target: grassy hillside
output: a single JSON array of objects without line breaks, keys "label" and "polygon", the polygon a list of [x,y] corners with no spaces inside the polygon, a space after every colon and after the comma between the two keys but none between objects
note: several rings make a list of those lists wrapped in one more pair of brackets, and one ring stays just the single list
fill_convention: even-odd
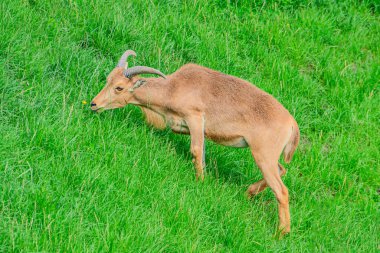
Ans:
[{"label": "grassy hillside", "polygon": [[[72,1],[2,0],[0,7],[0,252],[22,251],[29,252],[104,252],[273,252],[376,252],[380,246],[379,190],[380,186],[379,152],[380,100],[380,6],[377,1],[299,1],[295,0],[271,1],[174,1]],[[261,177],[248,149],[226,148],[207,142],[205,183],[196,183],[189,148],[189,137],[146,127],[139,109],[132,106],[95,115],[81,101],[90,101],[104,85],[106,77],[126,49],[134,49],[139,55],[131,64],[148,65],[169,74],[187,62],[193,62],[248,80],[276,97],[294,115],[300,126],[301,142],[284,180],[289,189],[292,220],[292,233],[280,241],[273,236],[277,225],[277,203],[271,191],[267,190],[252,201],[245,199],[246,188]]]}]

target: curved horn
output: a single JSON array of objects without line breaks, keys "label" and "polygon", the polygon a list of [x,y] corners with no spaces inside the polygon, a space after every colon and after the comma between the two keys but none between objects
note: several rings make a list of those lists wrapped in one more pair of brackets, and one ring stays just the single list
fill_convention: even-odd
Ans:
[{"label": "curved horn", "polygon": [[140,74],[155,74],[159,75],[164,78],[166,79],[166,76],[158,70],[149,67],[143,66],[137,66],[127,69],[125,69],[123,73],[128,78],[130,78],[135,75]]},{"label": "curved horn", "polygon": [[120,67],[127,68],[128,64],[127,63],[127,58],[132,55],[132,56],[136,57],[136,53],[132,50],[127,50],[121,57],[117,65],[117,67]]}]

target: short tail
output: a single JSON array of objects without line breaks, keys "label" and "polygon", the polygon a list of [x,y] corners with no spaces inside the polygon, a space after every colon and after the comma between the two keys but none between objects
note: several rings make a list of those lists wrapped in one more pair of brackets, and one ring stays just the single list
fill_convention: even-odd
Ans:
[{"label": "short tail", "polygon": [[293,123],[294,121],[292,128],[292,132],[291,136],[285,146],[284,151],[284,159],[286,163],[288,163],[290,162],[299,143],[300,137],[300,133],[298,125],[296,121],[294,119]]}]

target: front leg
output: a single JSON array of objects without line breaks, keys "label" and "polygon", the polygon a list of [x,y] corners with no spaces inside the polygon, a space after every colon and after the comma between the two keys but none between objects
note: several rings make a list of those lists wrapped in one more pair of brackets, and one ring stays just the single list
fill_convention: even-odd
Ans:
[{"label": "front leg", "polygon": [[204,179],[204,158],[205,154],[204,149],[205,145],[204,140],[204,116],[200,114],[201,115],[193,115],[190,117],[186,119],[186,122],[190,132],[191,138],[191,152],[193,156],[193,160],[192,160],[195,166],[196,172],[196,179],[199,180],[203,181]]}]

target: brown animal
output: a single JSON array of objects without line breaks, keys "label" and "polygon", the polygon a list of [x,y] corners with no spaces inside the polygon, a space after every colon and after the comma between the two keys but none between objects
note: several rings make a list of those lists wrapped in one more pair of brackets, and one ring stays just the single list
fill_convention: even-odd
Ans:
[{"label": "brown animal", "polygon": [[[136,56],[135,52],[129,50],[124,53],[115,69],[109,74],[106,85],[92,101],[91,106],[92,111],[98,111],[123,107],[128,104],[133,104],[140,107],[145,115],[147,122],[158,128],[170,127],[174,132],[182,134],[191,134],[191,151],[196,170],[196,179],[204,180],[204,142],[206,138],[223,145],[234,147],[249,147],[255,160],[263,175],[264,179],[249,186],[247,194],[251,197],[262,191],[268,186],[272,189],[278,201],[279,215],[279,228],[281,233],[288,233],[290,229],[290,220],[288,190],[281,180],[281,176],[287,172],[278,162],[280,155],[284,151],[285,162],[289,163],[299,142],[300,135],[297,123],[287,110],[273,97],[255,86],[244,80],[193,64],[186,64],[174,73],[166,76],[159,71],[148,67],[140,66],[128,68],[126,59],[131,55]],[[142,78],[137,75],[146,73],[156,74],[162,77],[154,78]]]}]

